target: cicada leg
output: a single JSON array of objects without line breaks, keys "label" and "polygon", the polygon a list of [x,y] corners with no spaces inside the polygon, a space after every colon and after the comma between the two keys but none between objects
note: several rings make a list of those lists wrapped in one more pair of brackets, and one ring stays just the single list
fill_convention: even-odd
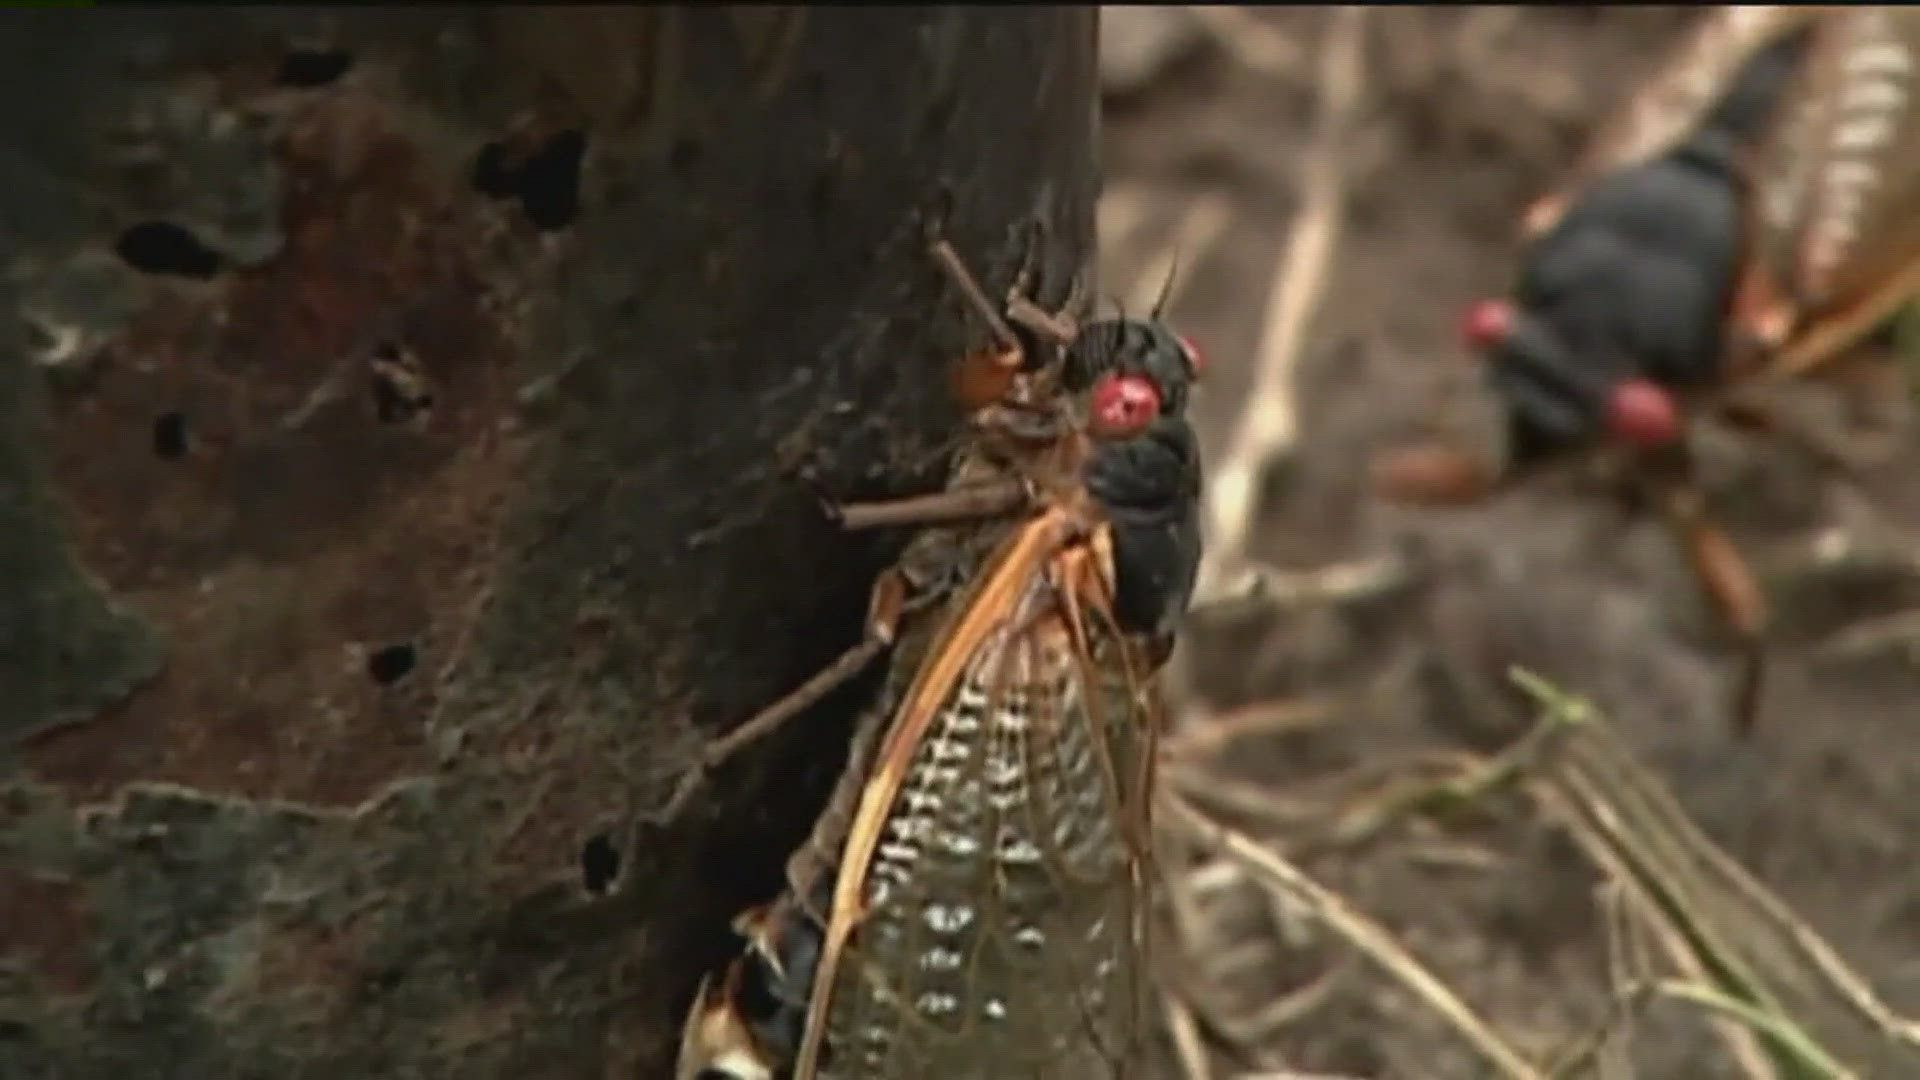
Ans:
[{"label": "cicada leg", "polygon": [[747,745],[770,733],[864,670],[881,653],[893,644],[902,617],[915,606],[912,586],[905,574],[898,567],[881,572],[870,595],[866,631],[861,640],[801,685],[761,711],[741,725],[708,745],[702,757],[705,768],[712,769]]},{"label": "cicada leg", "polygon": [[988,326],[1000,348],[1017,356],[1022,346],[997,308],[993,305],[950,243],[943,239],[935,239],[931,245],[931,253],[954,285],[961,292],[975,312]]},{"label": "cicada leg", "polygon": [[1079,329],[1073,314],[1085,301],[1088,283],[1084,274],[1075,273],[1070,285],[1069,294],[1061,308],[1050,314],[1033,302],[1031,294],[1036,265],[1044,253],[1047,228],[1044,222],[1036,220],[1032,224],[1032,229],[1023,263],[1007,293],[1005,304],[1007,317],[1054,346],[1065,349],[1078,337]]},{"label": "cicada leg", "polygon": [[995,342],[993,348],[969,354],[961,359],[953,375],[954,390],[961,405],[970,410],[984,409],[1007,399],[1025,362],[1024,347],[949,243],[944,240],[934,240],[931,246],[932,253],[952,283],[991,329]]},{"label": "cicada leg", "polygon": [[1663,485],[1660,502],[1713,606],[1736,636],[1743,655],[1742,669],[1736,686],[1733,719],[1737,734],[1749,735],[1755,724],[1765,673],[1764,638],[1769,619],[1767,602],[1747,562],[1724,530],[1707,515],[1699,489],[1689,481]]},{"label": "cicada leg", "polygon": [[1027,359],[1024,346],[1007,322],[1010,318],[1051,346],[1065,349],[1079,333],[1071,314],[1084,299],[1085,276],[1076,274],[1066,303],[1058,313],[1048,314],[1037,307],[1026,295],[1035,275],[1035,266],[1044,251],[1045,225],[1036,221],[1020,267],[1008,291],[1004,307],[1005,315],[987,299],[986,293],[948,242],[937,238],[930,243],[933,256],[976,313],[989,325],[995,339],[994,348],[964,357],[954,378],[958,396],[963,405],[972,410],[1006,402]]},{"label": "cicada leg", "polygon": [[1071,344],[1079,334],[1078,326],[1071,313],[1078,302],[1079,282],[1077,277],[1074,292],[1060,312],[1048,313],[1018,292],[1010,293],[1007,303],[1009,317],[1049,342],[1063,348]]},{"label": "cicada leg", "polygon": [[1032,497],[1030,486],[1021,480],[1009,479],[954,487],[927,495],[880,501],[832,505],[828,511],[843,527],[851,530],[890,526],[926,526],[978,520],[1013,512],[1028,504]]},{"label": "cicada leg", "polygon": [[1483,501],[1495,493],[1506,478],[1499,473],[1498,466],[1471,452],[1439,443],[1397,449],[1377,457],[1370,463],[1370,487],[1377,494],[1391,502],[1407,505],[1436,507],[1470,505]]},{"label": "cicada leg", "polygon": [[1776,410],[1751,400],[1729,399],[1719,405],[1717,412],[1722,419],[1743,432],[1770,439],[1780,445],[1805,456],[1826,471],[1842,477],[1853,477],[1867,468],[1867,463],[1839,445],[1837,441],[1783,416]]}]

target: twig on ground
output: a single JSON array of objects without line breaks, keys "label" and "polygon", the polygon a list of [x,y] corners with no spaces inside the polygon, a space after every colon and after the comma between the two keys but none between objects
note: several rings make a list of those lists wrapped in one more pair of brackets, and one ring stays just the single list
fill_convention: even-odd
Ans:
[{"label": "twig on ground", "polygon": [[1517,781],[1542,759],[1554,736],[1569,725],[1551,712],[1523,736],[1491,758],[1476,761],[1460,771],[1436,781],[1401,783],[1367,804],[1341,816],[1330,836],[1313,850],[1325,847],[1351,848],[1366,845],[1387,828],[1413,813],[1443,813],[1478,801],[1493,792]]},{"label": "twig on ground", "polygon": [[1232,1022],[1232,1033],[1238,1041],[1250,1045],[1262,1042],[1278,1030],[1293,1023],[1325,1005],[1346,980],[1352,968],[1344,966],[1337,966],[1328,970],[1312,982],[1278,998],[1248,1017]]},{"label": "twig on ground", "polygon": [[1323,698],[1307,698],[1280,702],[1266,701],[1208,716],[1195,716],[1183,720],[1178,733],[1163,744],[1170,760],[1184,762],[1216,757],[1244,740],[1288,736],[1324,727],[1333,715],[1333,702]]},{"label": "twig on ground", "polygon": [[[1320,104],[1313,143],[1302,160],[1302,209],[1273,282],[1247,407],[1243,410],[1213,479],[1207,505],[1212,561],[1233,563],[1246,547],[1260,477],[1272,458],[1289,450],[1297,435],[1293,393],[1294,373],[1306,326],[1318,303],[1330,259],[1337,243],[1343,217],[1345,145],[1360,110],[1364,80],[1365,6],[1335,7],[1319,68]],[[1210,576],[1203,565],[1202,581]]]},{"label": "twig on ground", "polygon": [[1247,563],[1238,552],[1216,558],[1209,552],[1208,576],[1197,586],[1193,606],[1224,610],[1240,604],[1291,607],[1311,603],[1338,603],[1369,599],[1405,585],[1409,579],[1408,568],[1395,560],[1383,557],[1333,564],[1306,571],[1288,571]]},{"label": "twig on ground", "polygon": [[1307,904],[1324,923],[1405,985],[1447,1021],[1500,1075],[1517,1080],[1543,1080],[1542,1075],[1476,1016],[1446,985],[1424,968],[1383,929],[1347,905],[1339,896],[1316,883],[1280,856],[1249,837],[1214,821],[1170,791],[1164,793],[1168,823],[1187,832],[1198,845],[1220,851],[1239,862],[1267,888],[1293,896]]},{"label": "twig on ground", "polygon": [[1163,990],[1161,996],[1170,1034],[1184,1075],[1189,1080],[1211,1080],[1211,1071],[1194,1012],[1174,993]]},{"label": "twig on ground", "polygon": [[1672,964],[1691,982],[1683,993],[1670,983],[1658,983],[1659,992],[1709,1006],[1714,1023],[1748,1075],[1835,1077],[1910,1071],[1920,1047],[1916,1022],[1894,1015],[1809,927],[1694,826],[1668,791],[1644,771],[1584,702],[1537,681],[1529,688],[1549,711],[1577,709],[1594,721],[1557,756],[1551,775],[1534,786],[1543,805],[1563,823],[1592,860],[1634,900],[1634,910],[1657,937]]}]

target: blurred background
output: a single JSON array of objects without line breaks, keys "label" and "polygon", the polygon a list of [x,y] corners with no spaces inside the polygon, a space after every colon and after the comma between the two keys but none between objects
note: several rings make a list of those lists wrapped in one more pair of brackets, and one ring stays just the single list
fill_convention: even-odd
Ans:
[{"label": "blurred background", "polygon": [[[1904,400],[1867,426],[1832,392],[1796,388],[1791,406],[1876,448],[1860,475],[1842,482],[1794,454],[1708,431],[1701,440],[1713,497],[1776,604],[1776,657],[1755,740],[1736,741],[1726,723],[1736,660],[1664,527],[1575,485],[1543,481],[1482,509],[1417,512],[1380,505],[1364,488],[1369,454],[1440,429],[1479,439],[1491,414],[1456,327],[1465,304],[1507,285],[1519,214],[1570,162],[1595,124],[1676,40],[1695,8],[1107,8],[1102,29],[1107,189],[1100,208],[1103,286],[1131,312],[1148,308],[1177,262],[1169,319],[1200,346],[1210,365],[1197,410],[1208,456],[1211,559],[1251,559],[1280,571],[1268,598],[1197,617],[1176,666],[1183,741],[1207,773],[1211,809],[1286,854],[1392,934],[1522,1053],[1541,1061],[1623,1007],[1604,878],[1531,799],[1493,794],[1456,813],[1410,815],[1386,829],[1357,826],[1407,780],[1513,745],[1536,712],[1507,676],[1517,664],[1592,700],[1701,830],[1786,901],[1899,1011],[1920,1013],[1920,526]],[[1189,1012],[1169,1014],[1219,1075],[1486,1076],[1488,1067],[1449,1024],[1327,930],[1219,859],[1182,862]],[[1689,1009],[1665,1003],[1638,1010],[1613,1067],[1651,1078],[1756,1075]]]}]

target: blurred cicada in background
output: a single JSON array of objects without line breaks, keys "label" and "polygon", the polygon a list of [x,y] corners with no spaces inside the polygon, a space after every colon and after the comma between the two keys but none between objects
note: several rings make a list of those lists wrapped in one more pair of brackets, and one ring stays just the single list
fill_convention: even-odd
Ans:
[{"label": "blurred cicada in background", "polygon": [[1446,445],[1403,449],[1377,462],[1376,481],[1390,499],[1429,503],[1476,500],[1574,451],[1604,450],[1619,457],[1639,491],[1671,521],[1710,600],[1742,643],[1744,664],[1734,708],[1740,730],[1750,729],[1759,702],[1768,605],[1743,557],[1705,511],[1688,446],[1689,424],[1709,414],[1749,432],[1781,431],[1779,421],[1750,396],[1760,384],[1887,361],[1873,345],[1920,288],[1920,111],[1913,106],[1920,54],[1920,10],[1900,7],[1724,7],[1714,9],[1599,133],[1566,182],[1531,207],[1524,217],[1517,280],[1509,296],[1472,306],[1463,324],[1468,343],[1486,359],[1489,381],[1505,415],[1506,461],[1497,464]]},{"label": "blurred cicada in background", "polygon": [[1145,1031],[1152,780],[1161,715],[1153,681],[1191,594],[1200,556],[1198,447],[1184,410],[1199,357],[1157,319],[1108,319],[1079,328],[1012,295],[1006,312],[1024,331],[1017,337],[943,243],[935,251],[1000,341],[963,364],[958,390],[973,417],[946,490],[934,496],[841,509],[846,525],[923,525],[899,563],[876,586],[872,620],[893,649],[886,687],[860,723],[846,773],[808,842],[789,860],[784,893],[735,920],[748,945],[726,969],[703,984],[685,1026],[677,1074],[684,1080],[905,1080],[1127,1076]]}]

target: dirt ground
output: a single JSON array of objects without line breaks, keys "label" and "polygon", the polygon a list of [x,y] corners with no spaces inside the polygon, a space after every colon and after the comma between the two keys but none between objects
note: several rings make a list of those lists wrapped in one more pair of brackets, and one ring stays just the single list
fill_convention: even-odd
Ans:
[{"label": "dirt ground", "polygon": [[[1462,306],[1507,281],[1516,218],[1690,16],[1681,8],[1395,9],[1369,12],[1364,118],[1349,140],[1346,226],[1304,345],[1295,389],[1300,428],[1294,451],[1269,469],[1251,551],[1290,571],[1375,564],[1404,568],[1403,581],[1360,595],[1202,621],[1187,635],[1194,709],[1219,712],[1316,697],[1332,703],[1324,719],[1240,747],[1233,770],[1283,801],[1327,776],[1441,747],[1497,748],[1524,730],[1529,715],[1503,673],[1517,663],[1595,699],[1708,833],[1783,897],[1906,1014],[1920,1013],[1920,872],[1920,647],[1917,501],[1897,482],[1918,464],[1898,409],[1895,447],[1851,483],[1827,476],[1796,455],[1725,437],[1706,440],[1715,497],[1766,580],[1776,606],[1776,658],[1755,741],[1735,742],[1726,723],[1735,664],[1665,531],[1567,483],[1544,481],[1485,508],[1440,513],[1386,508],[1363,490],[1367,457],[1446,416],[1469,429],[1487,411],[1454,329]],[[1103,283],[1131,308],[1152,302],[1176,245],[1181,269],[1170,317],[1209,357],[1208,387],[1197,407],[1211,463],[1217,463],[1244,394],[1299,203],[1298,158],[1311,138],[1325,10],[1248,8],[1219,19],[1179,11],[1109,8]],[[1304,867],[1396,933],[1522,1049],[1541,1058],[1605,1013],[1604,942],[1593,873],[1566,841],[1514,800],[1467,822],[1420,829],[1364,852],[1302,857]],[[1379,1077],[1478,1077],[1483,1067],[1409,996],[1306,936],[1280,948],[1221,958],[1213,977],[1250,1010],[1334,973],[1325,999],[1267,1039],[1274,1057],[1232,1063]],[[1633,1040],[1638,1076],[1733,1076],[1722,1046],[1676,1007],[1656,1010]],[[1835,404],[1809,388],[1791,403],[1814,414]],[[1236,29],[1232,18],[1259,20],[1271,37]]]}]

